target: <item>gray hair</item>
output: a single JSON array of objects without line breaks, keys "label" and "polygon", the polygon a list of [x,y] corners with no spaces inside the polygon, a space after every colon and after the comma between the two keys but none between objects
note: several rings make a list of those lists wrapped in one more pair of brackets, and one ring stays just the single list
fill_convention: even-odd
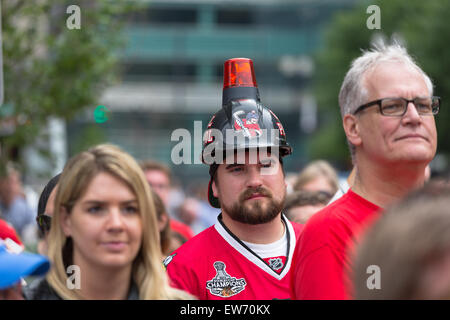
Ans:
[{"label": "gray hair", "polygon": [[[359,106],[367,103],[368,91],[365,86],[365,76],[368,72],[372,71],[378,66],[383,63],[392,62],[398,62],[412,68],[422,74],[430,95],[433,95],[433,85],[431,80],[408,53],[405,47],[398,42],[394,40],[392,44],[388,45],[381,39],[373,44],[371,50],[363,50],[363,54],[359,57],[352,61],[351,66],[344,79],[339,94],[339,105],[342,118],[347,114],[353,113]],[[349,143],[352,159],[354,155],[354,146]]]}]

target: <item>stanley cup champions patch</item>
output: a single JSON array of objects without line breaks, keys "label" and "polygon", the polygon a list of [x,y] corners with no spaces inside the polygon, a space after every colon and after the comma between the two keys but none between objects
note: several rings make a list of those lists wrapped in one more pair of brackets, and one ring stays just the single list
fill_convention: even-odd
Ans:
[{"label": "stanley cup champions patch", "polygon": [[244,278],[238,279],[229,275],[225,270],[226,266],[223,262],[219,261],[215,261],[213,265],[216,271],[214,278],[206,282],[206,287],[213,295],[221,297],[226,298],[233,296],[244,290],[247,283]]}]

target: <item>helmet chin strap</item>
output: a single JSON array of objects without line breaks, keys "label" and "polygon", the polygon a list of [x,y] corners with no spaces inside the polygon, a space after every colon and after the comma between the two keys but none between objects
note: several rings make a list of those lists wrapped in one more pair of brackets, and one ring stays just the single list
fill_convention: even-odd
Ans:
[{"label": "helmet chin strap", "polygon": [[211,165],[210,164],[209,172],[211,179],[213,178],[217,170],[219,165],[215,163]]}]

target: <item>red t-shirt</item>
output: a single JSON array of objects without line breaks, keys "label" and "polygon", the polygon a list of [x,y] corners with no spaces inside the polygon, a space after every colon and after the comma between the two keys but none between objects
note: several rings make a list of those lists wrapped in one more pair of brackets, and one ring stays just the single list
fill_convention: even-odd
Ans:
[{"label": "red t-shirt", "polygon": [[12,226],[4,220],[0,219],[0,239],[6,240],[5,239],[9,238],[15,242],[20,245],[22,245],[22,243],[19,238],[16,232]]},{"label": "red t-shirt", "polygon": [[290,279],[292,259],[298,237],[302,229],[302,225],[290,222],[283,217],[286,226],[287,248],[286,255],[263,259],[250,249],[233,234],[229,231],[220,218],[217,223],[197,235],[186,243],[165,259],[164,263],[171,281],[171,286],[187,291],[202,300],[244,299],[248,300],[289,299],[290,295]]},{"label": "red t-shirt", "polygon": [[381,208],[349,190],[346,194],[311,217],[305,226],[294,255],[291,298],[300,300],[321,299],[343,300],[351,298],[351,284],[348,275],[350,260],[349,250],[353,248],[355,238],[359,236],[363,229],[373,222]]}]

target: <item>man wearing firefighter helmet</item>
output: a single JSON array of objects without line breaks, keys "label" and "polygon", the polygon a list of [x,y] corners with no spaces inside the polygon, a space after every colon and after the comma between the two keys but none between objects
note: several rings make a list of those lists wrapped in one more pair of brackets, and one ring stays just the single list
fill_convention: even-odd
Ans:
[{"label": "man wearing firefighter helmet", "polygon": [[[282,158],[293,151],[287,142],[282,124],[272,111],[260,103],[251,59],[239,58],[225,61],[223,100],[223,108],[214,114],[205,133],[202,157],[203,163],[210,165],[210,179],[208,197],[211,205],[222,210],[215,225],[200,233],[166,258],[165,264],[173,286],[187,291],[202,300],[213,299],[289,299],[290,271],[294,249],[302,226],[288,221],[281,212],[283,207],[286,194]],[[261,132],[255,136],[255,130]]]}]

